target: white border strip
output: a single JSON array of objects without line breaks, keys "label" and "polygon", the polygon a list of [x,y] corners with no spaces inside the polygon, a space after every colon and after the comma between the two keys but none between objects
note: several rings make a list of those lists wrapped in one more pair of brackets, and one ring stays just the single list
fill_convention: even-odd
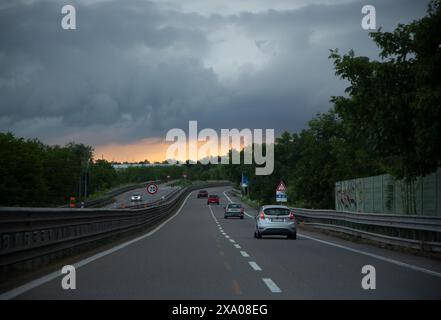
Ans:
[{"label": "white border strip", "polygon": [[372,253],[366,252],[345,246],[322,240],[301,234],[297,234],[301,237],[311,240],[316,241],[320,243],[332,246],[349,251],[363,255],[367,256],[383,261],[403,267],[416,271],[422,272],[427,274],[441,278],[441,273],[420,267],[412,265],[392,259],[377,255]]},{"label": "white border strip", "polygon": [[[383,261],[400,266],[406,268],[417,271],[437,277],[441,278],[441,273],[420,267],[409,264],[399,261],[371,253],[359,250],[345,246],[326,241],[315,238],[298,233],[299,236],[310,240],[316,241],[320,243],[332,246],[349,251],[363,255],[367,256]],[[233,201],[228,197],[224,190],[224,196],[231,202]],[[246,213],[250,218],[250,215]]]},{"label": "white border strip", "polygon": [[262,278],[262,279],[267,286],[270,290],[271,292],[276,293],[281,293],[282,291],[274,282],[272,279],[268,278]]},{"label": "white border strip", "polygon": [[261,267],[255,262],[253,261],[249,261],[249,265],[256,271],[262,271]]},{"label": "white border strip", "polygon": [[[145,238],[149,237],[154,234],[158,231],[170,221],[176,217],[181,211],[190,196],[194,192],[190,192],[176,213],[154,229],[145,234],[141,236],[107,250],[94,255],[90,257],[73,264],[73,266],[77,269],[90,263],[103,257],[113,253]],[[41,285],[59,277],[62,275],[60,271],[55,271],[47,275],[39,278],[21,286],[6,292],[0,295],[0,300],[7,300],[12,299],[20,295]]]}]

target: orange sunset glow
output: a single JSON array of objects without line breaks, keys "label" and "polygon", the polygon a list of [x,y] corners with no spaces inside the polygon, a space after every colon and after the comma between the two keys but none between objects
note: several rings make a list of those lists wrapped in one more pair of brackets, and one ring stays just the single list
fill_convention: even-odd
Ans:
[{"label": "orange sunset glow", "polygon": [[164,162],[167,148],[170,144],[159,138],[147,138],[136,142],[127,144],[111,144],[96,146],[94,154],[95,159],[100,159],[102,158],[108,161],[125,162],[139,162],[147,159],[151,162],[159,161],[160,162]]},{"label": "orange sunset glow", "polygon": [[[161,138],[146,138],[135,142],[124,144],[113,144],[101,145],[94,147],[94,159],[104,159],[108,161],[121,162],[138,162],[146,160],[146,159],[152,163],[157,161],[160,162],[166,160],[166,152],[168,147],[177,142],[168,142]],[[197,141],[198,148],[199,148],[208,142],[206,141]],[[184,161],[189,158],[182,159],[178,157],[173,157],[177,160]],[[246,145],[243,140],[241,142],[241,150]],[[190,156],[190,160],[196,160],[197,156]],[[210,156],[216,156],[220,154],[209,153]],[[189,155],[189,150],[187,145],[186,151]],[[200,153],[198,157],[201,157]]]}]

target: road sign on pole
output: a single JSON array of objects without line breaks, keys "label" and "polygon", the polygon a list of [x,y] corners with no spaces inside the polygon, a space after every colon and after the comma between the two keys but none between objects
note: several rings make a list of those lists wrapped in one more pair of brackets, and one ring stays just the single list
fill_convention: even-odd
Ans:
[{"label": "road sign on pole", "polygon": [[287,202],[286,186],[283,181],[280,181],[280,182],[276,189],[276,201],[279,202]]},{"label": "road sign on pole", "polygon": [[158,186],[154,183],[149,183],[146,188],[148,193],[152,195],[157,193],[158,189]]},{"label": "road sign on pole", "polygon": [[241,183],[242,187],[248,187],[249,181],[248,177],[242,174],[242,176]]}]

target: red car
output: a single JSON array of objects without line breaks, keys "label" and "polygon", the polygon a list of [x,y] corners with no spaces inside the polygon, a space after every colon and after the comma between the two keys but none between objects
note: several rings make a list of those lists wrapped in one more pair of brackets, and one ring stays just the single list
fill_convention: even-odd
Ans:
[{"label": "red car", "polygon": [[208,206],[210,204],[215,204],[219,205],[219,196],[217,195],[209,195],[207,202]]},{"label": "red car", "polygon": [[198,193],[197,198],[207,198],[208,196],[208,192],[205,190],[200,190]]}]

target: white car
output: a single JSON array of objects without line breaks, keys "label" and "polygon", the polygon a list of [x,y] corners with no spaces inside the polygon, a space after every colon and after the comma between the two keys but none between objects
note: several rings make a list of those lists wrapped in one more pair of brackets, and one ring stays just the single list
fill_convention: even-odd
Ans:
[{"label": "white car", "polygon": [[131,199],[131,201],[142,201],[142,196],[139,194],[132,194]]},{"label": "white car", "polygon": [[255,238],[262,238],[263,235],[284,235],[291,239],[296,239],[296,223],[293,210],[292,212],[288,207],[279,205],[266,205],[261,207],[258,213],[255,218],[256,223],[254,235]]}]

